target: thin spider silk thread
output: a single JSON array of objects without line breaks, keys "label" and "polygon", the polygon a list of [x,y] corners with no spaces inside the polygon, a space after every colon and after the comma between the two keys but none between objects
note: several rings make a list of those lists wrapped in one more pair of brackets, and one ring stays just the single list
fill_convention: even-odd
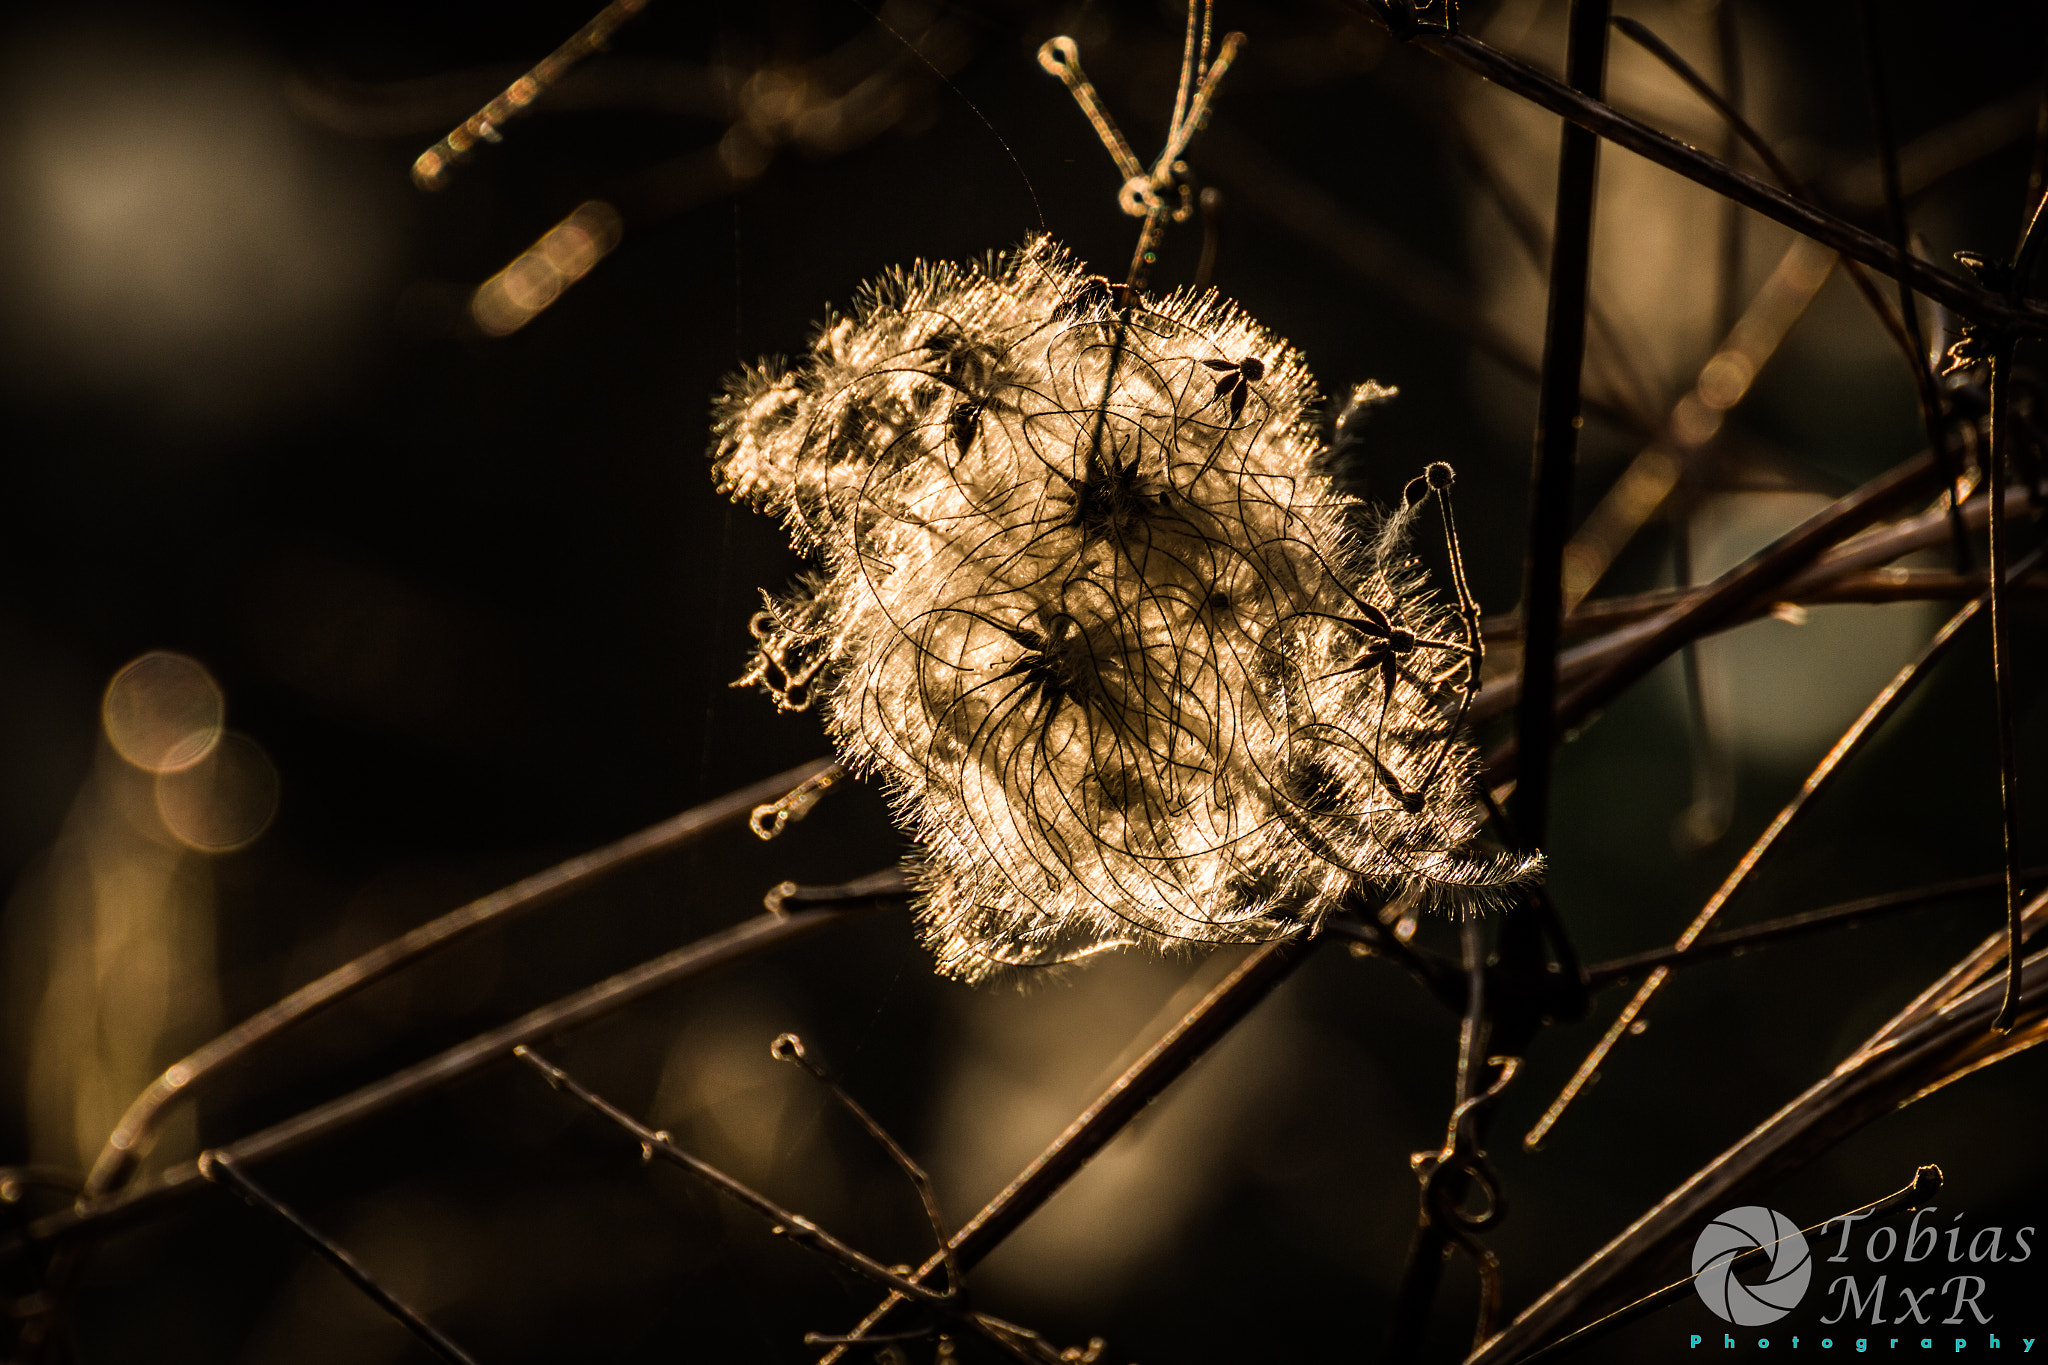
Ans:
[{"label": "thin spider silk thread", "polygon": [[754,659],[737,685],[761,685],[784,710],[818,706],[849,771],[881,779],[921,851],[912,870],[923,934],[945,972],[970,979],[1122,946],[1263,941],[1306,931],[1360,890],[1471,913],[1541,872],[1538,856],[1476,852],[1475,755],[1455,734],[1462,701],[1476,678],[1476,637],[1427,587],[1407,540],[1423,498],[1447,496],[1449,467],[1437,464],[1395,511],[1377,514],[1331,485],[1314,419],[1319,394],[1298,353],[1214,292],[1152,299],[1107,285],[1042,236],[1014,253],[973,265],[922,265],[875,282],[851,316],[828,319],[802,363],[762,365],[737,377],[717,407],[712,465],[720,490],[773,512],[820,566],[756,617]]}]

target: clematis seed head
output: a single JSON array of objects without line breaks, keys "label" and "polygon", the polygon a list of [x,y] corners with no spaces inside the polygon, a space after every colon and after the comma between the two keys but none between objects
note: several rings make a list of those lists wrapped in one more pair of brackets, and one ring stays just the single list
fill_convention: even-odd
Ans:
[{"label": "clematis seed head", "polygon": [[[743,678],[791,710],[817,705],[850,771],[880,779],[919,849],[914,869],[920,927],[944,971],[970,979],[1126,946],[1261,941],[1309,931],[1351,896],[1401,897],[1469,913],[1540,873],[1538,856],[1478,851],[1473,752],[1455,731],[1459,700],[1476,684],[1477,642],[1469,625],[1428,590],[1409,542],[1419,503],[1376,514],[1329,481],[1313,377],[1292,347],[1214,293],[1148,298],[1093,277],[1047,238],[975,265],[924,265],[883,277],[849,316],[828,320],[802,361],[742,374],[716,407],[712,469],[720,490],[774,513],[819,567],[756,617],[757,650]],[[1443,497],[1451,469],[1436,462],[1424,478]]]}]

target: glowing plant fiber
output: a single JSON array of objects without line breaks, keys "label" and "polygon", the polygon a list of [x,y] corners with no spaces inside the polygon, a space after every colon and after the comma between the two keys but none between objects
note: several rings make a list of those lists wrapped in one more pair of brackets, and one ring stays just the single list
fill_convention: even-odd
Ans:
[{"label": "glowing plant fiber", "polygon": [[1375,517],[1322,473],[1313,379],[1292,348],[1214,293],[1152,300],[1111,287],[1043,238],[979,266],[923,265],[874,284],[852,317],[828,319],[804,363],[742,374],[718,406],[713,471],[722,490],[773,511],[823,567],[756,617],[757,653],[739,685],[761,684],[785,710],[823,702],[825,723],[852,772],[881,776],[923,852],[914,873],[924,933],[945,971],[969,978],[1137,943],[1261,941],[1307,930],[1359,889],[1465,909],[1540,870],[1540,858],[1474,853],[1473,753],[1455,738],[1457,703],[1476,682],[1476,631],[1426,592],[1406,537],[1427,488],[1443,496],[1451,471],[1437,464],[1393,513]]}]

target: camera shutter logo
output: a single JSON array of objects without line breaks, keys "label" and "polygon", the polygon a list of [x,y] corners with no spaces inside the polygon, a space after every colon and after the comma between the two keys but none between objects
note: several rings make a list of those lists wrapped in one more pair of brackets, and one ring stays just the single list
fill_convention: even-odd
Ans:
[{"label": "camera shutter logo", "polygon": [[[1695,1245],[1692,1261],[1694,1285],[1708,1308],[1725,1321],[1744,1327],[1763,1326],[1778,1320],[1800,1304],[1812,1276],[1812,1260],[1806,1239],[1797,1226],[1782,1214],[1763,1206],[1743,1206],[1724,1212],[1703,1230]],[[1732,1266],[1736,1258],[1761,1248],[1768,1256],[1763,1277],[1746,1284],[1737,1279]]]}]

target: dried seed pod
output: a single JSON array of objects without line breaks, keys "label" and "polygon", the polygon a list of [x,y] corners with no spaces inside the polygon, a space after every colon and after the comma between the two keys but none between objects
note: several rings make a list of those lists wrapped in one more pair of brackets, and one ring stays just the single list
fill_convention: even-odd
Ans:
[{"label": "dried seed pod", "polygon": [[1540,870],[1538,858],[1474,853],[1473,755],[1455,734],[1457,703],[1476,678],[1477,645],[1468,624],[1427,593],[1406,538],[1419,501],[1378,517],[1335,489],[1321,470],[1312,376],[1293,349],[1215,294],[1150,300],[1109,287],[1043,238],[979,266],[926,265],[875,284],[853,317],[828,321],[803,364],[742,375],[718,407],[713,469],[721,489],[774,511],[822,568],[755,621],[760,647],[745,678],[791,708],[822,698],[825,722],[851,771],[881,777],[919,846],[920,923],[944,970],[968,978],[1136,943],[1260,941],[1306,930],[1357,889],[1468,909]]}]

